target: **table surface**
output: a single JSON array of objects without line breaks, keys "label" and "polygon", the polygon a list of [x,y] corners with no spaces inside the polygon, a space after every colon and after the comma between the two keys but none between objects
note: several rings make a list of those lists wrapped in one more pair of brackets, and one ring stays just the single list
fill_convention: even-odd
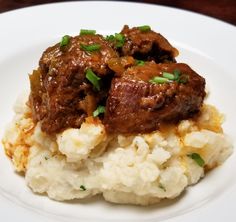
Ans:
[{"label": "table surface", "polygon": [[[236,25],[236,0],[140,0],[138,1],[132,1],[135,2],[139,2],[150,3],[168,6],[184,9],[204,14],[224,21],[230,23],[234,25]],[[19,8],[36,5],[41,4],[56,2],[61,2],[66,0],[0,0],[0,13]]]}]

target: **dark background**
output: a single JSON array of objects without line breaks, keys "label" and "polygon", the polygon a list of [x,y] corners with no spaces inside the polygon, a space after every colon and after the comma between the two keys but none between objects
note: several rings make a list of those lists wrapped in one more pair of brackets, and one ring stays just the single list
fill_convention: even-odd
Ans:
[{"label": "dark background", "polygon": [[[217,18],[226,22],[236,25],[236,0],[141,0],[132,2],[139,2],[150,3],[174,7],[188,10],[200,13]],[[0,12],[4,12],[9,10],[35,5],[47,3],[57,2],[61,2],[64,0],[7,0],[0,0]]]}]

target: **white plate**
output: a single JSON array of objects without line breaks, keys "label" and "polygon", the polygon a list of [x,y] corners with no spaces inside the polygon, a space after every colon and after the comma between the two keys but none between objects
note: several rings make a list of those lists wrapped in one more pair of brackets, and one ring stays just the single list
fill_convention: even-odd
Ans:
[{"label": "white plate", "polygon": [[[52,4],[28,8],[5,13],[0,15],[0,105],[1,109],[0,124],[0,132],[1,138],[5,124],[10,121],[13,115],[12,108],[14,101],[19,93],[28,87],[28,74],[37,66],[38,60],[43,50],[50,45],[58,42],[64,34],[76,35],[81,28],[92,28],[103,34],[118,32],[125,23],[131,26],[147,24],[168,38],[172,44],[180,50],[178,61],[189,63],[194,69],[205,77],[211,92],[209,102],[214,104],[226,115],[225,130],[232,138],[236,135],[236,107],[235,103],[236,87],[235,55],[236,51],[236,30],[234,26],[207,17],[181,10],[153,5],[118,2],[73,2],[60,4]],[[130,221],[159,221],[166,220],[170,222],[205,221],[235,221],[236,181],[235,171],[236,167],[236,156],[235,152],[224,165],[216,169],[197,185],[190,188],[176,200],[149,207],[140,207],[113,205],[96,198],[89,201],[78,201],[63,203],[53,201],[44,196],[34,195],[25,185],[24,178],[14,173],[11,163],[4,155],[1,148],[0,155],[0,211],[1,221],[71,221]]]}]

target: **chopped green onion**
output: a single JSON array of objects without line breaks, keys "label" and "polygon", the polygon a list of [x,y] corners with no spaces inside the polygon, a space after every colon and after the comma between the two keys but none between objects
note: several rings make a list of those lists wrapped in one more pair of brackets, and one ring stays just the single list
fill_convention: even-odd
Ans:
[{"label": "chopped green onion", "polygon": [[135,63],[137,66],[142,66],[146,63],[142,60],[137,60],[136,58]]},{"label": "chopped green onion", "polygon": [[155,77],[148,82],[154,83],[158,83],[159,84],[175,81],[178,83],[182,83],[184,84],[188,82],[189,78],[189,77],[190,76],[181,74],[180,70],[176,69],[173,72],[173,74],[168,72],[164,72],[162,73],[162,77],[159,76]]},{"label": "chopped green onion", "polygon": [[169,82],[169,80],[165,78],[157,76],[155,77],[149,81],[149,82],[157,84],[160,84]]},{"label": "chopped green onion", "polygon": [[93,85],[99,92],[100,89],[100,82],[99,82],[101,78],[96,75],[91,69],[87,69],[86,73],[86,77]]},{"label": "chopped green onion", "polygon": [[124,45],[125,41],[125,36],[123,34],[119,33],[115,33],[115,35],[110,35],[106,37],[106,40],[109,41],[115,42],[115,47],[118,48],[122,47]]},{"label": "chopped green onion", "polygon": [[119,48],[123,46],[125,42],[125,38],[123,34],[119,33],[115,33],[116,45],[114,45],[118,48]]},{"label": "chopped green onion", "polygon": [[188,154],[187,156],[194,160],[200,167],[203,167],[205,164],[205,162],[202,158],[198,153],[190,153],[192,154]]},{"label": "chopped green onion", "polygon": [[173,72],[173,74],[168,72],[163,72],[163,77],[168,79],[171,80],[177,80],[178,82],[181,73],[180,72],[178,69],[175,69]]},{"label": "chopped green onion", "polygon": [[147,25],[142,25],[144,26],[138,26],[138,29],[142,32],[146,32],[151,30],[151,27]]},{"label": "chopped green onion", "polygon": [[115,39],[118,41],[123,41],[124,39],[124,35],[120,33],[115,33]]},{"label": "chopped green onion", "polygon": [[178,80],[181,73],[180,70],[176,69],[173,71],[174,77],[175,75],[175,80]]},{"label": "chopped green onion", "polygon": [[82,191],[86,191],[86,189],[84,185],[81,185],[80,188]]},{"label": "chopped green onion", "polygon": [[115,40],[115,36],[113,35],[108,35],[107,37],[106,35],[106,40],[109,41],[114,41]]},{"label": "chopped green onion", "polygon": [[69,44],[70,38],[70,36],[68,35],[64,35],[66,36],[63,36],[60,43],[60,47],[63,47]]},{"label": "chopped green onion", "polygon": [[184,84],[188,82],[189,78],[189,76],[187,75],[181,75],[177,81],[179,83],[183,83]]},{"label": "chopped green onion", "polygon": [[96,30],[95,30],[81,29],[80,31],[80,35],[95,35],[96,34]]},{"label": "chopped green onion", "polygon": [[171,80],[175,80],[175,78],[174,74],[169,73],[167,72],[163,72],[162,76],[167,79]]},{"label": "chopped green onion", "polygon": [[100,50],[101,46],[100,44],[94,44],[88,45],[80,44],[81,49],[85,51],[91,52]]},{"label": "chopped green onion", "polygon": [[105,113],[105,107],[100,105],[99,105],[95,111],[93,112],[93,116],[96,117],[101,114],[104,113]]},{"label": "chopped green onion", "polygon": [[159,187],[159,188],[166,192],[166,189],[160,182]]}]

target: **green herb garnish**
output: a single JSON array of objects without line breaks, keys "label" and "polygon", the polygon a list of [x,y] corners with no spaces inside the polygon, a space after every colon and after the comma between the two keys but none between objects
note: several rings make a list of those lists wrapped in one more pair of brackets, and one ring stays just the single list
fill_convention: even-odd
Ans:
[{"label": "green herb garnish", "polygon": [[137,60],[136,58],[135,63],[137,66],[143,66],[145,63],[145,61],[141,60]]},{"label": "green herb garnish", "polygon": [[177,69],[176,68],[173,72],[173,74],[168,72],[163,72],[162,76],[165,78],[170,79],[168,80],[178,81],[180,77],[180,73],[181,74],[179,70]]},{"label": "green herb garnish", "polygon": [[141,26],[136,27],[142,32],[146,32],[151,30],[151,27],[148,25],[145,25]]},{"label": "green herb garnish", "polygon": [[116,41],[116,45],[114,45],[118,48],[122,47],[124,45],[125,41],[125,39],[124,35],[120,33],[116,33],[115,36]]},{"label": "green herb garnish", "polygon": [[100,89],[100,80],[101,78],[96,75],[91,69],[87,69],[86,73],[86,77],[93,85],[96,89],[97,90],[99,91]]},{"label": "green herb garnish", "polygon": [[169,81],[169,80],[163,77],[157,76],[153,78],[149,81],[149,82],[153,83],[158,84],[168,83]]},{"label": "green herb garnish", "polygon": [[95,30],[81,29],[80,31],[80,35],[95,35],[96,34],[96,30]]},{"label": "green herb garnish", "polygon": [[180,70],[176,69],[173,71],[174,77],[175,75],[175,80],[178,80],[181,73]]},{"label": "green herb garnish", "polygon": [[188,154],[187,156],[194,160],[200,167],[203,167],[205,164],[205,162],[202,158],[198,153],[190,153],[192,154]]},{"label": "green herb garnish", "polygon": [[106,40],[109,41],[114,41],[115,40],[115,36],[113,35],[108,35],[107,37],[106,35]]},{"label": "green herb garnish", "polygon": [[100,44],[94,44],[88,45],[80,44],[81,49],[85,51],[91,52],[100,50],[101,46]]},{"label": "green herb garnish", "polygon": [[103,113],[105,113],[105,107],[100,105],[99,105],[95,111],[93,113],[93,117],[97,117],[99,115]]},{"label": "green herb garnish", "polygon": [[107,39],[105,40],[110,41],[115,43],[115,47],[118,48],[122,47],[124,45],[125,41],[125,36],[123,34],[119,33],[115,33],[115,35],[110,35],[105,38]]},{"label": "green herb garnish", "polygon": [[184,74],[181,74],[179,70],[177,69],[176,69],[172,72],[174,73],[164,72],[163,71],[162,76],[157,76],[150,80],[149,82],[154,83],[160,84],[165,83],[176,81],[178,83],[182,83],[184,84],[188,82],[189,78],[189,76]]},{"label": "green herb garnish", "polygon": [[177,81],[179,83],[183,83],[184,84],[188,82],[189,80],[189,76],[187,75],[181,75]]},{"label": "green herb garnish", "polygon": [[160,182],[159,187],[159,188],[166,192],[166,189]]},{"label": "green herb garnish", "polygon": [[84,185],[81,185],[80,188],[82,191],[86,191],[86,189]]},{"label": "green herb garnish", "polygon": [[70,38],[70,36],[68,35],[64,35],[66,36],[63,36],[60,43],[60,47],[63,47],[69,44]]},{"label": "green herb garnish", "polygon": [[169,73],[167,72],[163,72],[162,76],[167,79],[170,80],[175,80],[175,78],[174,74]]}]

